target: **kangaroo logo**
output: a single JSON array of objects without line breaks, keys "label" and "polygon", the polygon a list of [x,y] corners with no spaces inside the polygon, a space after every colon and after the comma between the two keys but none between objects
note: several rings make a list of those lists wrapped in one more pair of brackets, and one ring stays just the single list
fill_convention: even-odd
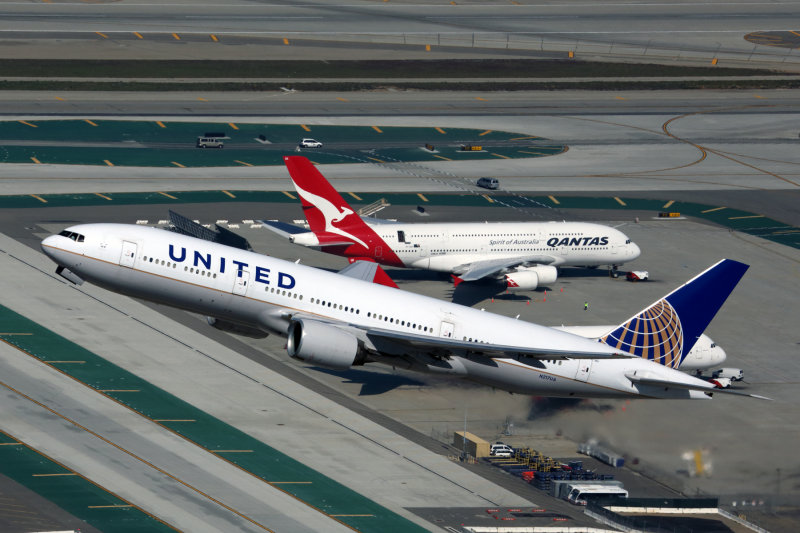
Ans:
[{"label": "kangaroo logo", "polygon": [[682,360],[683,344],[683,330],[677,313],[666,299],[661,299],[650,307],[629,320],[601,339],[606,344],[671,368],[678,368]]},{"label": "kangaroo logo", "polygon": [[369,248],[365,242],[351,234],[340,229],[334,226],[333,223],[341,222],[350,215],[355,213],[347,207],[339,208],[327,199],[304,190],[295,183],[295,187],[298,193],[302,198],[315,207],[321,212],[325,220],[325,231],[343,236],[360,244],[365,248]]}]

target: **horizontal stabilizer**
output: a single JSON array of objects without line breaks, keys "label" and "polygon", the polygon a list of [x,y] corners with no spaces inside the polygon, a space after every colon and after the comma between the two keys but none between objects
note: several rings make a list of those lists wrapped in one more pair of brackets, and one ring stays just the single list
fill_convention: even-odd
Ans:
[{"label": "horizontal stabilizer", "polygon": [[290,236],[309,232],[308,229],[287,223],[274,220],[260,220],[260,221],[264,227],[284,237],[289,238]]},{"label": "horizontal stabilizer", "polygon": [[702,382],[696,383],[688,383],[678,382],[643,376],[638,376],[634,374],[626,374],[626,376],[632,383],[637,384],[660,387],[690,390],[700,391],[708,393],[716,393],[727,394],[750,397],[757,399],[772,401],[772,399],[764,396],[742,392],[734,390],[717,388],[709,383]]}]

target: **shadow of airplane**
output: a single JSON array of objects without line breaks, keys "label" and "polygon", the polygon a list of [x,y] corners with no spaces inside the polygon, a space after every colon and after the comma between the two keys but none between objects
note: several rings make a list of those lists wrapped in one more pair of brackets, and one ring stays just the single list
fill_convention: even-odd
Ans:
[{"label": "shadow of airplane", "polygon": [[340,371],[315,366],[310,368],[316,371],[322,372],[340,378],[346,383],[362,384],[359,396],[367,396],[383,394],[402,386],[411,386],[418,387],[427,386],[427,383],[404,376],[400,375],[351,369]]}]

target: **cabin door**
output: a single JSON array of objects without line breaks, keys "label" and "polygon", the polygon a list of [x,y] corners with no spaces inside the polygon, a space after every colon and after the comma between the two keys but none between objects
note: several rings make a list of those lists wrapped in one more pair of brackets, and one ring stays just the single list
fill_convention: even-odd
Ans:
[{"label": "cabin door", "polygon": [[120,258],[119,265],[124,267],[133,268],[137,252],[137,244],[133,242],[123,241],[122,246],[122,250]]},{"label": "cabin door", "polygon": [[452,338],[454,333],[454,324],[449,322],[442,321],[440,329],[440,337],[448,338]]},{"label": "cabin door", "polygon": [[589,359],[578,359],[578,367],[575,378],[580,381],[587,382],[590,377],[593,360]]},{"label": "cabin door", "polygon": [[249,281],[249,271],[245,269],[238,270],[236,275],[232,292],[233,294],[238,295],[244,296],[246,294]]}]

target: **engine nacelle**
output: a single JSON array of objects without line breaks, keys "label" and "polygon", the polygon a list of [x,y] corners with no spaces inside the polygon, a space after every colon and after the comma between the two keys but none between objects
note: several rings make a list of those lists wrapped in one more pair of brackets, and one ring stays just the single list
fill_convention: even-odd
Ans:
[{"label": "engine nacelle", "polygon": [[356,365],[363,365],[367,355],[360,350],[356,337],[346,331],[331,325],[312,320],[296,319],[289,326],[287,342],[287,351],[291,357],[308,363],[337,370],[344,370]]},{"label": "engine nacelle", "polygon": [[266,338],[268,333],[256,328],[251,327],[227,321],[212,317],[206,317],[209,325],[219,330],[247,337],[259,339]]},{"label": "engine nacelle", "polygon": [[518,291],[535,290],[539,285],[556,282],[557,277],[557,270],[554,266],[539,265],[534,267],[523,268],[511,273],[506,274],[506,283],[508,291]]}]

